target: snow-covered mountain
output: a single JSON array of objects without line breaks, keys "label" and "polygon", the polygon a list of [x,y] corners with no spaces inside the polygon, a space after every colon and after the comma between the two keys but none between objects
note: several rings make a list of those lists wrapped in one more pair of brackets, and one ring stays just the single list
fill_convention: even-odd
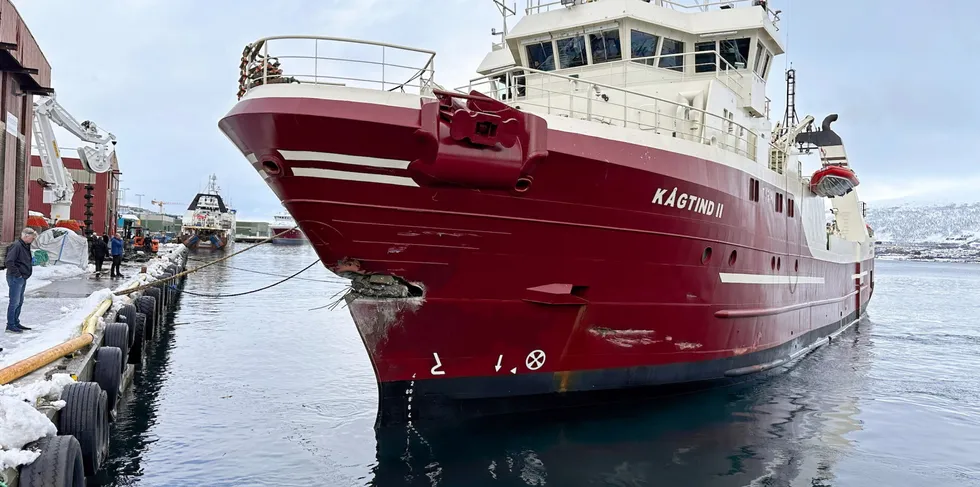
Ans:
[{"label": "snow-covered mountain", "polygon": [[980,203],[936,205],[910,204],[896,206],[880,207],[869,203],[866,219],[874,231],[875,239],[883,242],[903,244],[912,243],[923,243],[974,246],[980,245]]}]

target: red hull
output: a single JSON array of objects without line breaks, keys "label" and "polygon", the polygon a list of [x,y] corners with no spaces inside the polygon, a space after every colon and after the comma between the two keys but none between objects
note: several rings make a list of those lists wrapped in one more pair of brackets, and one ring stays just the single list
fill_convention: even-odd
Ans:
[{"label": "red hull", "polygon": [[278,235],[281,233],[283,234],[273,239],[271,243],[278,244],[299,244],[303,243],[307,240],[300,229],[293,229],[290,227],[271,227],[270,231],[272,235]]},{"label": "red hull", "polygon": [[[547,130],[547,158],[536,166],[531,190],[524,192],[427,186],[425,178],[404,168],[360,166],[357,161],[330,162],[310,153],[345,154],[394,161],[415,161],[425,149],[415,134],[421,123],[418,109],[319,99],[260,98],[243,100],[220,123],[221,128],[251,161],[299,224],[326,265],[335,272],[363,281],[380,293],[425,295],[405,298],[349,296],[349,309],[361,334],[382,387],[381,423],[413,419],[410,395],[428,395],[429,403],[417,400],[414,418],[438,418],[454,411],[448,401],[613,389],[720,378],[766,368],[855,321],[872,295],[873,261],[834,263],[813,258],[805,242],[800,212],[790,218],[766,202],[749,201],[749,175],[733,167],[668,151],[557,130]],[[698,196],[698,207],[686,208],[669,194]],[[371,182],[350,180],[353,173],[374,175]],[[393,275],[412,286],[386,286]],[[382,275],[371,284],[358,274]]]}]

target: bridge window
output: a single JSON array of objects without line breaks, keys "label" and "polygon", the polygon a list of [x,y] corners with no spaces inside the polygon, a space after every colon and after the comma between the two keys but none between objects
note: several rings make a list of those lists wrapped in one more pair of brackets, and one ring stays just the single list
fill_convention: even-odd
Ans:
[{"label": "bridge window", "polygon": [[593,64],[612,61],[617,61],[622,59],[619,30],[615,29],[589,35],[589,42],[591,47],[592,59]]},{"label": "bridge window", "polygon": [[661,55],[659,63],[659,67],[682,72],[684,64],[684,42],[668,38],[664,38],[661,49]]},{"label": "bridge window", "polygon": [[529,67],[533,69],[544,71],[550,71],[555,69],[555,63],[552,43],[548,41],[546,42],[536,43],[527,45],[526,49]]},{"label": "bridge window", "polygon": [[744,69],[748,67],[748,61],[750,46],[750,38],[743,38],[739,39],[719,40],[720,49],[719,47],[720,56],[727,62],[729,66],[723,66],[722,69]]},{"label": "bridge window", "polygon": [[763,54],[766,50],[762,43],[758,41],[757,46],[757,50],[755,58],[754,66],[754,70],[758,75],[763,56]]},{"label": "bridge window", "polygon": [[757,51],[755,60],[754,71],[761,77],[765,77],[771,58],[771,53],[761,43],[757,43]]},{"label": "bridge window", "polygon": [[559,55],[559,66],[561,69],[570,68],[581,66],[588,64],[585,40],[583,36],[577,36],[572,38],[558,39],[557,44]]},{"label": "bridge window", "polygon": [[[716,56],[715,52],[707,52],[702,54],[695,54],[695,73],[712,72],[716,70]],[[712,41],[710,42],[701,42],[695,44],[695,51],[699,52],[716,50],[716,43]]]},{"label": "bridge window", "polygon": [[[659,40],[658,36],[635,30],[631,30],[631,57],[634,59],[651,57],[656,55]],[[634,62],[638,62],[651,65],[656,64],[654,59],[642,59]]]}]

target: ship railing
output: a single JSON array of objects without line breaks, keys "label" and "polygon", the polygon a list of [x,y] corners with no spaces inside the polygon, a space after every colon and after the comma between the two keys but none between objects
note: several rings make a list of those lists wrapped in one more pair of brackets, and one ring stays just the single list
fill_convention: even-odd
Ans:
[{"label": "ship railing", "polygon": [[[711,76],[718,80],[740,96],[750,96],[751,82],[750,78],[739,69],[745,70],[748,65],[738,66],[734,65],[722,57],[720,52],[716,50],[706,50],[704,51],[692,51],[635,58],[621,62],[625,84],[631,81],[627,78],[629,67],[636,67],[627,63],[640,64],[656,68],[658,73],[672,75],[674,80],[683,81],[698,79],[703,79],[707,76]],[[762,79],[756,73],[749,71],[752,77]],[[635,74],[633,82],[643,81]],[[698,62],[699,58],[707,58],[710,56],[709,60]]]},{"label": "ship railing", "polygon": [[511,67],[471,80],[467,86],[459,87],[457,91],[478,91],[487,96],[527,111],[547,114],[652,132],[717,147],[758,162],[759,135],[733,120],[734,114],[723,117],[690,105],[694,100],[682,103],[633,90],[586,79],[522,67]]},{"label": "ship railing", "polygon": [[242,97],[248,90],[265,84],[290,83],[341,86],[350,86],[374,89],[381,91],[396,91],[422,94],[429,93],[434,85],[434,51],[380,42],[335,37],[315,36],[273,36],[260,39],[246,46],[241,59],[238,98]]},{"label": "ship railing", "polygon": [[[751,0],[696,0],[683,2],[676,0],[648,0],[652,4],[680,11],[691,12],[701,12],[733,8],[740,3],[742,7],[752,6],[765,8],[770,20],[778,31],[779,15],[782,11],[769,9],[769,1]],[[526,0],[525,15],[532,15],[569,7],[570,4],[590,3],[602,0],[554,0]]]}]

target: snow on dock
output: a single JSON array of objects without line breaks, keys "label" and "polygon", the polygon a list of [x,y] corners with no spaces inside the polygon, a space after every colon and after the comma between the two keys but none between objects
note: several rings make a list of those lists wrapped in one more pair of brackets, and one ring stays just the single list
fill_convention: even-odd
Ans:
[{"label": "snow on dock", "polygon": [[[143,363],[148,344],[159,335],[167,309],[176,303],[183,278],[171,281],[174,289],[155,281],[173,276],[184,269],[187,249],[178,244],[161,250],[158,257],[144,264],[146,271],[124,265],[122,272],[129,277],[117,280],[93,278],[80,266],[36,266],[25,299],[21,322],[34,329],[19,334],[3,333],[0,345],[5,348],[0,354],[0,485],[17,486],[21,477],[33,478],[41,473],[68,468],[62,475],[77,480],[100,469],[108,447],[108,422],[122,395]],[[68,455],[81,455],[85,472],[75,471],[58,456],[59,445],[68,445]],[[8,299],[5,291],[0,305],[5,311]],[[58,414],[63,407],[75,412],[68,415]],[[103,410],[104,416],[87,414]],[[101,394],[102,406],[97,405]]]}]

